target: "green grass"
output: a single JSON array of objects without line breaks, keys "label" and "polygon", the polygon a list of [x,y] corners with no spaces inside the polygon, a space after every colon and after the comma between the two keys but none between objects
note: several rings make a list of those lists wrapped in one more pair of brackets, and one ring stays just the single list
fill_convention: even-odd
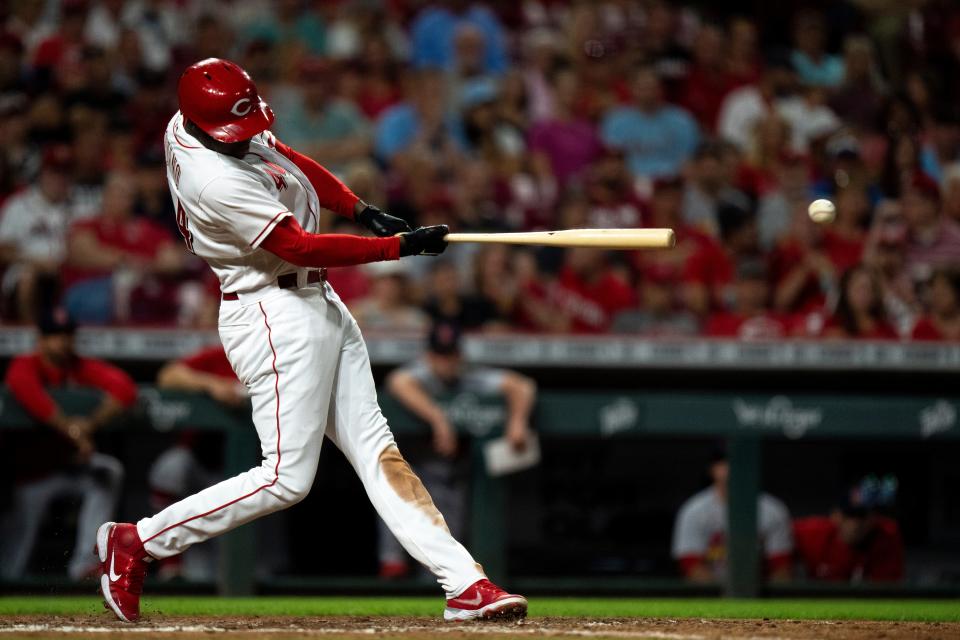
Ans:
[{"label": "green grass", "polygon": [[[831,599],[774,599],[735,601],[713,599],[533,598],[530,609],[530,616],[713,618],[829,619],[927,621],[960,621],[960,600]],[[444,605],[440,598],[407,597],[258,597],[252,598],[174,597],[145,597],[142,609],[149,614],[179,616],[214,616],[237,615],[262,616],[316,616],[339,615],[389,616],[437,616]],[[12,597],[0,597],[0,615],[48,614],[59,615],[91,614],[103,611],[100,600],[92,597]]]}]

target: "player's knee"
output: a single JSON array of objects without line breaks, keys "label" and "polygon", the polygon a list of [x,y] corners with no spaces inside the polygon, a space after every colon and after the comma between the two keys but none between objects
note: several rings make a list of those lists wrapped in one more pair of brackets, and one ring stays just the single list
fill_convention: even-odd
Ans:
[{"label": "player's knee", "polygon": [[304,499],[309,493],[313,484],[314,475],[312,473],[301,475],[281,474],[278,480],[278,486],[279,490],[278,495],[285,508],[298,503]]}]

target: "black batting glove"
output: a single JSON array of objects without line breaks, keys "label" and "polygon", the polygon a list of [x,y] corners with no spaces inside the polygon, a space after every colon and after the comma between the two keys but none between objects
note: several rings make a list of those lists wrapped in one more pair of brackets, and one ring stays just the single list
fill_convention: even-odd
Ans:
[{"label": "black batting glove", "polygon": [[445,224],[426,227],[420,227],[411,232],[401,234],[400,256],[421,255],[438,255],[444,252],[448,244],[444,238],[449,232],[449,227]]},{"label": "black batting glove", "polygon": [[407,222],[400,218],[385,213],[375,206],[367,205],[362,211],[355,215],[355,221],[370,230],[378,237],[386,237],[412,231]]}]

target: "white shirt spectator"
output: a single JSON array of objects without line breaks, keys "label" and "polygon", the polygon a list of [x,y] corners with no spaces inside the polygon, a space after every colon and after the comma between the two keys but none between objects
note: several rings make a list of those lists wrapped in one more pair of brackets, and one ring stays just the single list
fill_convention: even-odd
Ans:
[{"label": "white shirt spectator", "polygon": [[722,104],[718,118],[718,132],[721,137],[737,146],[742,151],[747,151],[751,147],[754,131],[758,123],[770,112],[770,108],[757,87],[752,85],[748,85],[734,91],[727,95]]}]

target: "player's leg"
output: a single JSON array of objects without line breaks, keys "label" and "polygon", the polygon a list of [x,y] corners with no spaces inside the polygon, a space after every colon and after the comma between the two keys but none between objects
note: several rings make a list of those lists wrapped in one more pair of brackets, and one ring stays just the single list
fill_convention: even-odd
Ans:
[{"label": "player's leg", "polygon": [[344,453],[357,472],[373,505],[396,538],[410,554],[433,573],[448,596],[447,620],[505,615],[520,616],[526,613],[526,600],[520,596],[509,594],[488,582],[481,567],[464,547],[451,535],[443,518],[419,479],[402,456],[380,410],[366,348],[358,327],[345,307],[341,306],[344,316],[344,338],[335,380],[334,396],[327,427],[327,435]]},{"label": "player's leg", "polygon": [[2,529],[2,550],[0,550],[0,577],[7,579],[14,579],[22,576],[29,562],[43,518],[47,511],[51,501],[62,493],[64,489],[69,487],[71,482],[65,474],[58,473],[39,480],[22,484],[14,489],[12,505],[5,517]]},{"label": "player's leg", "polygon": [[250,394],[254,424],[260,439],[263,459],[259,466],[217,484],[172,505],[154,517],[141,520],[137,525],[147,551],[152,557],[162,558],[181,552],[193,544],[223,533],[263,515],[282,509],[302,500],[310,490],[315,476],[332,386],[332,375],[325,373],[335,365],[339,340],[338,318],[321,299],[305,290],[284,292],[265,301],[234,310],[221,319],[221,335],[229,360]]},{"label": "player's leg", "polygon": [[116,458],[100,453],[94,453],[85,467],[82,476],[76,484],[75,491],[80,495],[82,502],[78,518],[77,531],[74,550],[68,566],[68,573],[72,579],[77,580],[93,575],[97,568],[96,558],[89,551],[95,546],[97,529],[100,524],[113,517],[121,490],[124,476],[123,464]]},{"label": "player's leg", "polygon": [[[101,589],[109,607],[124,621],[139,618],[139,587],[144,577],[143,555],[163,559],[264,515],[291,506],[308,495],[316,472],[340,342],[339,312],[329,306],[317,290],[284,291],[259,303],[245,306],[228,302],[221,307],[220,332],[228,358],[242,383],[247,387],[252,403],[254,425],[260,438],[263,460],[259,466],[207,488],[172,505],[152,517],[140,520],[132,532],[124,525],[105,524],[98,533],[97,549],[104,567]],[[113,574],[109,567],[116,552],[126,568]]]}]

